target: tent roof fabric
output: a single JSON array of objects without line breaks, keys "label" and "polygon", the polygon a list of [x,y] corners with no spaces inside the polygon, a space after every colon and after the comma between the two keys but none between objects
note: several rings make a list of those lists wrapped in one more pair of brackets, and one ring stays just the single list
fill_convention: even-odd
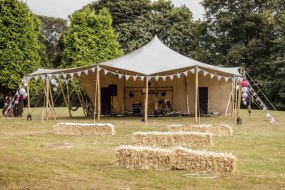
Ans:
[{"label": "tent roof fabric", "polygon": [[[164,44],[155,36],[152,40],[142,47],[128,54],[112,60],[104,62],[99,64],[99,66],[106,69],[110,68],[119,72],[127,71],[142,75],[158,75],[164,72],[176,71],[180,69],[185,69],[197,66],[203,68],[224,73],[227,74],[239,76],[240,75],[239,71],[240,67],[234,67],[230,68],[214,66],[197,61],[182,55],[174,51],[168,47]],[[56,74],[69,73],[74,72],[81,71],[85,69],[90,69],[96,67],[96,64],[85,67],[74,68],[66,69],[40,69],[28,75],[31,76],[43,74]]]},{"label": "tent roof fabric", "polygon": [[113,60],[108,61],[100,64],[102,66],[106,66],[129,71],[146,75],[153,75],[159,73],[180,69],[192,67],[196,66],[218,71],[230,74],[240,75],[239,70],[238,72],[239,67],[233,68],[225,68],[211,65],[200,62],[187,57],[180,54],[176,52],[169,48],[165,45],[155,36],[151,41],[144,46],[133,52],[126,55]]}]

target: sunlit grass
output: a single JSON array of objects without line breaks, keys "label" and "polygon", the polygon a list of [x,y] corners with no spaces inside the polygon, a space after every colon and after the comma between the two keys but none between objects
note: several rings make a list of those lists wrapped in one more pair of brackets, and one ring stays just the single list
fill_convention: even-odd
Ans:
[{"label": "sunlit grass", "polygon": [[[264,112],[254,110],[253,115],[248,116],[246,111],[242,111],[241,116],[244,124],[237,126],[230,116],[200,118],[202,123],[220,123],[232,125],[234,132],[233,137],[214,137],[214,146],[210,148],[211,151],[232,152],[237,158],[237,168],[233,174],[224,174],[212,179],[207,179],[183,176],[189,171],[153,171],[117,168],[113,166],[116,146],[131,144],[131,133],[138,131],[166,131],[169,124],[180,124],[194,123],[194,118],[180,117],[149,118],[148,126],[144,124],[139,117],[103,117],[101,122],[115,124],[116,136],[99,137],[93,136],[56,136],[53,132],[53,125],[61,121],[93,123],[93,119],[82,118],[82,111],[73,112],[73,118],[67,118],[67,108],[56,108],[58,120],[41,121],[41,109],[35,109],[32,113],[34,119],[30,122],[26,121],[26,112],[22,118],[3,118],[0,122],[0,189],[280,189],[285,188],[285,123],[280,121],[279,126],[270,123],[270,119],[266,118]],[[281,112],[281,117],[285,118],[285,113]]]}]

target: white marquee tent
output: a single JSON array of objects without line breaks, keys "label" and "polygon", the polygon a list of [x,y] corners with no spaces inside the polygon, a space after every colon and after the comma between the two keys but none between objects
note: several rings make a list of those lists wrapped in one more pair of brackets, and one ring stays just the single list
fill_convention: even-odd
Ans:
[{"label": "white marquee tent", "polygon": [[[92,103],[97,109],[98,120],[100,119],[101,111],[101,107],[103,110],[105,105],[101,106],[102,101],[106,96],[111,97],[111,109],[120,110],[124,113],[132,110],[132,106],[140,102],[144,108],[145,121],[147,122],[147,115],[155,109],[155,101],[162,99],[170,99],[174,109],[182,113],[194,113],[197,121],[198,112],[201,112],[203,106],[207,113],[211,112],[226,113],[230,105],[233,110],[234,102],[237,98],[234,87],[235,83],[237,77],[241,76],[239,67],[230,68],[214,66],[197,61],[182,55],[174,51],[165,45],[155,36],[151,41],[139,49],[121,57],[101,63],[85,67],[65,69],[39,69],[25,77],[29,79],[32,78],[46,80],[52,78],[61,78],[68,79],[77,78],[80,82],[81,86],[85,89]],[[162,92],[164,92],[164,96],[161,96]],[[115,90],[116,92],[110,92]]]}]

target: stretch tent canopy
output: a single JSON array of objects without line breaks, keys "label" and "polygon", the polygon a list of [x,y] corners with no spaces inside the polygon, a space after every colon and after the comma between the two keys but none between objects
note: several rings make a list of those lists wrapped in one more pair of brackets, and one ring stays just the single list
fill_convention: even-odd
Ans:
[{"label": "stretch tent canopy", "polygon": [[[211,76],[217,76],[219,81],[223,76],[227,82],[228,78],[234,78],[241,75],[239,71],[241,67],[222,67],[210,65],[192,59],[175,52],[164,44],[155,36],[151,41],[142,47],[130,53],[115,59],[101,63],[83,67],[64,69],[39,69],[25,77],[32,77],[37,78],[41,76],[42,78],[46,75],[66,78],[74,78],[72,77],[80,78],[82,73],[85,73],[84,77],[88,77],[90,73],[97,71],[97,73],[101,70],[108,71],[104,74],[108,72],[119,75],[119,77],[123,75],[130,76],[138,76],[143,77],[140,79],[146,79],[146,89],[148,84],[147,82],[152,77],[164,77],[181,73],[181,74],[189,71],[198,73],[199,71],[203,71],[206,75],[208,72]],[[97,92],[101,88],[97,87]],[[197,109],[195,109],[195,114],[197,114]],[[145,99],[147,102],[147,94]],[[145,109],[145,115],[147,112]],[[95,79],[99,81],[98,78]],[[146,101],[145,105],[147,105]]]}]

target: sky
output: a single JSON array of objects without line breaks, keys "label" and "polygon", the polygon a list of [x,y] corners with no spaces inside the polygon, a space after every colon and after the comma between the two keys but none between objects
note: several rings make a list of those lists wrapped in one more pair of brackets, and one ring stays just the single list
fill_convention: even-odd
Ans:
[{"label": "sky", "polygon": [[[67,16],[71,14],[76,10],[77,10],[81,8],[85,5],[91,2],[94,2],[94,0],[22,0],[27,3],[32,12],[36,14],[41,15],[53,17],[57,17],[61,18],[66,19],[69,17]],[[200,4],[201,0],[172,0],[175,6],[185,5],[190,8],[190,9],[193,14],[193,18],[196,20],[200,18],[201,20],[203,17],[204,10],[203,8]]]}]

